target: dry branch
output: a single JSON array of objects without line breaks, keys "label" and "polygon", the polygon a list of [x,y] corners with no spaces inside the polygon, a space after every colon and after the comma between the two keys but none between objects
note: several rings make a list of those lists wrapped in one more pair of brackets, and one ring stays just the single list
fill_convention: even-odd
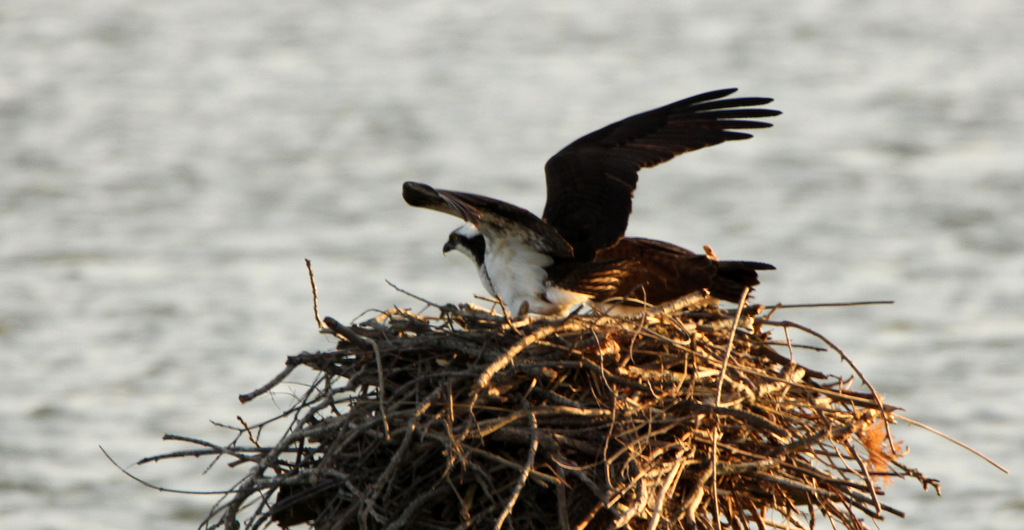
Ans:
[{"label": "dry branch", "polygon": [[[653,309],[646,318],[622,319],[599,315],[574,315],[564,320],[508,321],[507,317],[466,306],[437,306],[432,317],[394,308],[357,325],[343,325],[327,317],[322,325],[339,339],[336,350],[292,356],[276,384],[300,365],[315,371],[316,379],[292,409],[275,420],[292,422],[283,438],[263,447],[240,445],[267,423],[239,430],[237,443],[223,445],[198,442],[203,449],[187,453],[217,454],[249,468],[247,477],[212,510],[204,528],[259,528],[308,524],[318,529],[443,528],[631,528],[801,528],[825,518],[837,528],[859,529],[898,510],[881,502],[882,488],[891,478],[914,478],[927,488],[938,483],[902,463],[885,425],[895,421],[895,410],[863,379],[856,384],[806,367],[772,349],[771,327],[791,328],[804,329],[792,323],[765,321],[757,306],[728,311],[698,297],[687,305]],[[246,401],[271,390],[269,385],[244,396]]]}]

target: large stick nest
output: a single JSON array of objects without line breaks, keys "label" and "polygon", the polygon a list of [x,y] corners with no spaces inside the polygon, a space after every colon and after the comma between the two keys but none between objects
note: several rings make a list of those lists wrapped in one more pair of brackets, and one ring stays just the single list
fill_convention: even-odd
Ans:
[{"label": "large stick nest", "polygon": [[[593,529],[616,528],[806,528],[825,518],[833,527],[866,528],[864,521],[902,513],[880,501],[881,489],[892,477],[914,477],[926,487],[937,483],[900,463],[901,450],[887,432],[895,411],[862,379],[845,380],[802,366],[792,359],[793,344],[773,341],[767,330],[807,329],[793,323],[771,321],[758,305],[728,312],[700,296],[653,312],[642,318],[623,319],[597,315],[575,315],[566,319],[517,321],[469,306],[436,308],[432,317],[394,308],[358,325],[346,326],[327,318],[324,330],[340,338],[336,350],[290,356],[287,370],[243,401],[270,390],[299,365],[316,370],[317,378],[293,408],[268,423],[241,428],[234,444],[209,450],[250,465],[248,476],[214,508],[204,527],[259,528],[307,523],[318,529],[437,528]],[[260,447],[255,432],[273,421],[291,421],[285,435],[271,446]]]}]

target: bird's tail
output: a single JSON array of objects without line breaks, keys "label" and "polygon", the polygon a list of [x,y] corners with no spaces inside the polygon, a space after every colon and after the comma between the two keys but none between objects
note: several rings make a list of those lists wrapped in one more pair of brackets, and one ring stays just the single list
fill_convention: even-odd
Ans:
[{"label": "bird's tail", "polygon": [[775,270],[774,266],[766,263],[749,261],[719,261],[717,272],[712,280],[710,292],[713,297],[735,303],[739,302],[745,288],[752,288],[759,284],[758,270]]}]

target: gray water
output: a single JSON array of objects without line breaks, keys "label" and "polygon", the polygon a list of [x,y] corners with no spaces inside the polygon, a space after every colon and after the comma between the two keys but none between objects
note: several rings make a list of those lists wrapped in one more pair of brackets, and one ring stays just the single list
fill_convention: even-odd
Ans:
[{"label": "gray water", "polygon": [[[844,348],[891,403],[991,456],[1013,472],[1008,476],[944,439],[902,424],[894,433],[911,448],[906,462],[943,481],[942,498],[904,481],[890,486],[885,501],[907,511],[907,519],[887,518],[883,528],[1024,528],[1024,81],[1024,3],[1011,0],[717,2],[713,3],[585,1],[359,2],[3,0],[0,14],[0,527],[26,529],[191,528],[217,498],[158,493],[129,480],[101,455],[100,444],[122,463],[188,446],[159,440],[167,431],[227,443],[231,434],[209,422],[257,421],[288,403],[287,393],[242,406],[235,398],[272,378],[289,354],[331,345],[316,333],[303,257],[313,259],[323,313],[348,321],[370,308],[423,306],[387,286],[384,279],[434,301],[465,301],[483,289],[462,256],[441,257],[440,247],[457,220],[403,205],[399,184],[408,179],[497,196],[539,212],[544,201],[542,166],[549,155],[582,134],[638,111],[711,89],[738,85],[741,95],[772,96],[784,114],[755,138],[691,154],[641,175],[630,232],[695,248],[710,243],[722,258],[757,259],[777,265],[756,294],[763,304],[893,299],[896,305],[787,311],[784,316],[820,330]],[[223,490],[241,474],[203,461],[183,460],[133,467],[130,471],[165,488]],[[849,374],[832,356],[801,360]]]}]

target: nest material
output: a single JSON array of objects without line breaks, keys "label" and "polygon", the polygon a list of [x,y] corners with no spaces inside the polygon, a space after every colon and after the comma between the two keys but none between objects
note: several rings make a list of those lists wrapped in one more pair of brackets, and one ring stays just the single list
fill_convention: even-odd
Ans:
[{"label": "nest material", "polygon": [[[316,370],[317,378],[293,408],[274,420],[292,422],[286,434],[271,447],[232,445],[219,451],[252,466],[246,479],[212,511],[206,527],[250,528],[307,523],[318,529],[436,528],[593,529],[616,528],[806,528],[825,518],[833,527],[866,528],[864,520],[902,513],[880,501],[883,487],[891,477],[914,477],[926,487],[938,484],[900,463],[901,449],[887,434],[893,410],[876,393],[852,391],[850,383],[793,362],[790,348],[780,355],[767,329],[799,326],[762,317],[759,306],[745,308],[739,316],[701,298],[632,319],[577,314],[566,319],[517,321],[474,308],[446,306],[430,317],[395,308],[359,325],[345,326],[329,318],[324,329],[341,339],[335,351],[290,356],[286,372],[242,401],[271,389],[298,365]],[[256,428],[247,425],[238,438],[255,443]]]}]

